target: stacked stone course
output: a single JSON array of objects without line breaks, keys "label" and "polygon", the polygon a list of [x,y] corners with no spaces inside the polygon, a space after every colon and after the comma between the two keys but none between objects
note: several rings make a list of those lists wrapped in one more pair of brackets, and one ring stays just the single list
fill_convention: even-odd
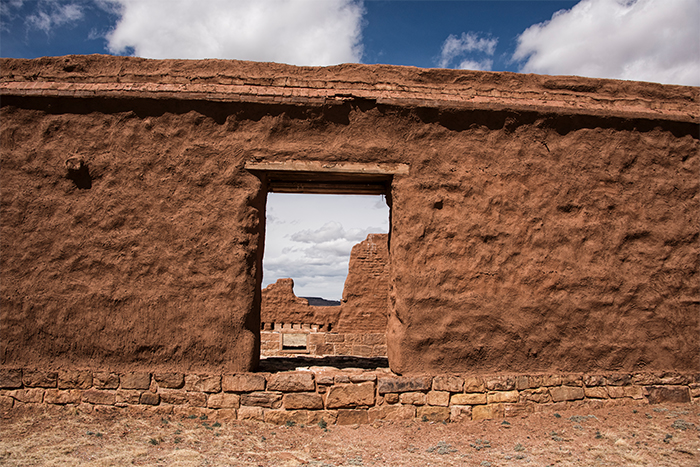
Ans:
[{"label": "stacked stone course", "polygon": [[322,420],[330,424],[359,424],[382,420],[419,420],[439,422],[488,419],[521,416],[538,411],[559,410],[584,406],[596,407],[625,404],[700,403],[700,374],[656,373],[589,375],[580,374],[497,376],[447,375],[427,376],[398,376],[387,370],[364,371],[357,369],[338,370],[326,367],[314,367],[290,372],[211,375],[195,374],[134,372],[128,373],[82,370],[41,371],[29,369],[0,369],[0,411],[5,414],[17,408],[69,406],[87,412],[117,412],[123,410],[134,413],[205,417],[226,420],[256,420],[279,425],[287,423],[314,424]]},{"label": "stacked stone course", "polygon": [[377,332],[373,333],[349,333],[327,332],[317,331],[310,327],[310,331],[304,332],[305,326],[296,326],[300,329],[298,333],[307,333],[307,350],[285,350],[283,344],[283,326],[275,326],[276,331],[261,331],[261,355],[265,357],[300,355],[324,356],[387,357],[386,334]]}]

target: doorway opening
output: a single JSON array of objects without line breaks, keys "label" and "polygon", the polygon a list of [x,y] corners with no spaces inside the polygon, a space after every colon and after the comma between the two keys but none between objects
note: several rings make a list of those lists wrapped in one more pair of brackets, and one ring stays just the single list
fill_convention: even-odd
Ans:
[{"label": "doorway opening", "polygon": [[386,366],[386,329],[388,304],[391,186],[394,174],[407,173],[408,167],[401,164],[369,164],[305,162],[251,162],[245,166],[260,178],[267,193],[264,274],[261,284],[261,358],[271,360],[276,357],[351,358],[383,359]]}]

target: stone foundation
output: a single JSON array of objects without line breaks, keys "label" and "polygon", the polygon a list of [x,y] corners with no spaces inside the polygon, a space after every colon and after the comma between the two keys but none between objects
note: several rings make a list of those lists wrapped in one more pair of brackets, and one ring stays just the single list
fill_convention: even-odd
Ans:
[{"label": "stone foundation", "polygon": [[265,357],[280,356],[345,356],[368,357],[387,357],[386,337],[385,333],[348,333],[324,332],[319,326],[284,324],[275,323],[270,330],[261,331],[261,356]]},{"label": "stone foundation", "polygon": [[387,370],[364,371],[355,369],[338,370],[326,367],[314,367],[291,372],[265,373],[215,374],[152,373],[142,372],[124,373],[84,370],[41,371],[29,369],[0,369],[0,410],[5,414],[22,407],[71,406],[83,411],[165,414],[216,419],[258,420],[279,425],[293,422],[297,424],[359,424],[382,420],[462,421],[520,416],[534,412],[587,406],[592,407],[627,404],[700,403],[700,374],[656,373],[585,375],[571,374],[499,376],[444,375],[430,376],[398,376]]}]

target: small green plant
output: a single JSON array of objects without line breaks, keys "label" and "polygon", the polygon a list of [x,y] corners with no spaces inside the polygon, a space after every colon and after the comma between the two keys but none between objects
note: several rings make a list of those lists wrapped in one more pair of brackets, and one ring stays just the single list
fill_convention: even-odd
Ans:
[{"label": "small green plant", "polygon": [[297,424],[292,420],[288,420],[285,424],[286,427],[293,427]]},{"label": "small green plant", "polygon": [[421,422],[428,422],[428,417],[425,415],[423,415],[421,420],[423,421]]},{"label": "small green plant", "polygon": [[159,444],[159,440],[155,439],[156,438],[151,438],[149,441],[150,444],[155,446]]},{"label": "small green plant", "polygon": [[182,439],[179,437],[175,437],[173,441],[176,444],[178,444],[182,442]]},{"label": "small green plant", "polygon": [[212,424],[212,426],[216,428],[218,428],[222,426],[221,423],[219,423],[218,421]]},{"label": "small green plant", "polygon": [[515,445],[514,449],[516,452],[520,452],[524,451],[525,448],[522,446],[523,445],[519,443]]},{"label": "small green plant", "polygon": [[327,424],[325,420],[323,419],[322,419],[318,422],[318,426],[323,429],[327,429]]},{"label": "small green plant", "polygon": [[189,419],[196,419],[197,417],[197,416],[193,414],[186,417]]},{"label": "small green plant", "polygon": [[199,417],[201,421],[202,420],[206,420],[208,419],[207,415],[204,414]]},{"label": "small green plant", "polygon": [[104,435],[100,432],[97,432],[95,435],[96,437],[100,438]]}]

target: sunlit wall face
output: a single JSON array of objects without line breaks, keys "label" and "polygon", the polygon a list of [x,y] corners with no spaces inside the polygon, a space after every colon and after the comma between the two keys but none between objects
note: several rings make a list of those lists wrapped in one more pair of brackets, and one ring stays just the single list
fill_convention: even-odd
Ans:
[{"label": "sunlit wall face", "polygon": [[348,270],[348,263],[352,247],[366,238],[369,233],[389,233],[389,209],[383,196],[346,195],[318,195],[269,193],[267,202],[265,250],[263,262],[263,288],[281,278],[291,277],[295,283],[294,291],[297,296],[320,297],[331,300],[340,300]]}]

